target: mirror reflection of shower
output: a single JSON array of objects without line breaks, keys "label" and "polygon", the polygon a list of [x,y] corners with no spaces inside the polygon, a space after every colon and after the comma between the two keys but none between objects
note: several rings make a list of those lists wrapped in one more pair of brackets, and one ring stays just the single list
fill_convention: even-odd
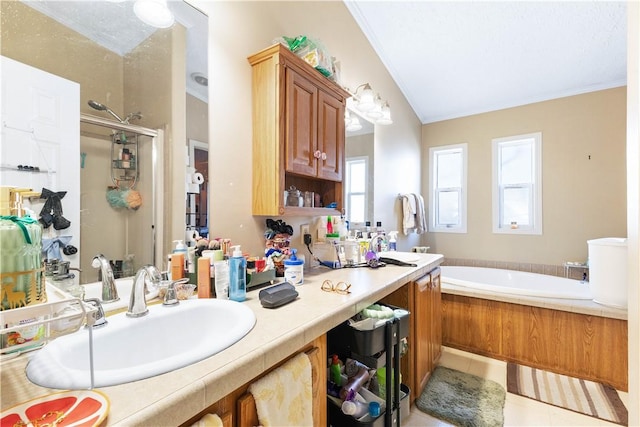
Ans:
[{"label": "mirror reflection of shower", "polygon": [[119,116],[112,110],[104,104],[97,102],[93,100],[89,100],[88,105],[95,109],[99,111],[105,111],[111,115],[122,124],[130,124],[130,120],[135,119],[139,120],[143,118],[141,112],[133,113],[129,113],[124,120]]}]

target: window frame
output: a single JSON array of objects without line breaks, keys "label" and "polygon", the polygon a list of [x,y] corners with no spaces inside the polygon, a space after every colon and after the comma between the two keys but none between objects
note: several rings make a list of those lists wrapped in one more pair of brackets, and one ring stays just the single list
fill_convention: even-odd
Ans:
[{"label": "window frame", "polygon": [[[492,222],[493,234],[543,235],[542,198],[542,132],[531,133],[497,138],[492,139]],[[532,144],[532,175],[533,182],[514,184],[502,184],[501,173],[499,169],[501,152],[502,147],[518,145],[519,144]],[[503,213],[504,189],[528,188],[530,203],[528,208],[532,225],[512,227],[511,224],[501,224]]]},{"label": "window frame", "polygon": [[[345,189],[344,193],[345,201],[345,211],[347,214],[346,218],[349,222],[350,228],[364,227],[366,221],[366,217],[368,204],[368,188],[369,156],[355,156],[345,159]],[[349,163],[364,163],[364,192],[350,192],[351,180],[351,172]],[[351,221],[351,195],[362,195],[364,199],[364,209],[365,217],[363,223]]]},{"label": "window frame", "polygon": [[[467,233],[467,204],[468,184],[467,180],[468,174],[468,143],[459,143],[455,144],[433,147],[429,147],[429,165],[430,175],[429,198],[430,204],[429,217],[430,232],[457,233]],[[437,159],[439,155],[453,152],[461,152],[461,168],[460,187],[437,187]],[[450,192],[453,191],[458,191],[459,195],[458,199],[459,203],[459,224],[455,225],[440,225],[437,223],[438,219],[438,195],[444,192]]]}]

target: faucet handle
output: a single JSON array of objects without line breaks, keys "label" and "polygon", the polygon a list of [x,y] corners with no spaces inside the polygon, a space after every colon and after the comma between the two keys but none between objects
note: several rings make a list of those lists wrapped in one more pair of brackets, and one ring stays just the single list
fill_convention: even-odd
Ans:
[{"label": "faucet handle", "polygon": [[168,285],[167,291],[164,297],[163,305],[168,306],[173,306],[179,304],[179,301],[177,296],[176,285],[188,283],[189,279],[187,278],[183,278],[172,282]]},{"label": "faucet handle", "polygon": [[97,308],[97,312],[91,314],[93,322],[88,322],[86,327],[91,327],[95,328],[105,326],[108,322],[103,308],[98,298],[90,298],[83,301]]}]

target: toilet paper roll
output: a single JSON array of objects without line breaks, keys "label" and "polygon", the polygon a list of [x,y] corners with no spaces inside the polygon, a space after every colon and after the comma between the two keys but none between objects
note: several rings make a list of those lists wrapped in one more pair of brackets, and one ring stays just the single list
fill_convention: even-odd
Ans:
[{"label": "toilet paper roll", "polygon": [[186,183],[189,184],[195,184],[199,185],[204,183],[204,178],[202,174],[198,172],[194,172],[196,173],[187,173],[186,178]]},{"label": "toilet paper roll", "polygon": [[204,178],[202,174],[198,172],[196,172],[196,173],[192,175],[192,183],[197,184],[203,184],[204,182]]},{"label": "toilet paper roll", "polygon": [[199,236],[199,234],[197,230],[186,230],[185,239],[188,242],[195,241]]}]

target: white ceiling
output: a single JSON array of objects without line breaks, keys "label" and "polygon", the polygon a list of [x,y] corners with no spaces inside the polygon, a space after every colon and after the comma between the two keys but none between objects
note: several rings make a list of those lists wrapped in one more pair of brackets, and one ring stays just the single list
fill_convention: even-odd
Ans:
[{"label": "white ceiling", "polygon": [[[379,1],[345,0],[345,4],[421,121],[427,123],[624,85],[626,81],[626,2],[582,1]],[[29,0],[24,2],[117,53],[125,54],[156,30],[137,20],[132,11],[132,1],[55,1]],[[179,22],[187,28],[188,54],[186,76],[188,92],[205,101],[208,97],[207,88],[194,84],[190,74],[197,72],[207,75],[207,17],[181,0],[170,0],[169,5]]]},{"label": "white ceiling", "polygon": [[[35,9],[79,33],[105,48],[121,56],[130,52],[157,30],[139,20],[133,12],[133,1],[109,0],[60,1],[56,0],[21,0],[27,5]],[[182,0],[169,0],[168,5],[178,22],[187,29],[187,65],[186,74],[187,92],[206,102],[208,98],[208,88],[197,84],[190,75],[197,72],[207,77],[207,63],[208,17]]]},{"label": "white ceiling", "polygon": [[522,1],[345,1],[346,5],[421,121],[427,123],[624,85],[626,81],[626,2]]}]

